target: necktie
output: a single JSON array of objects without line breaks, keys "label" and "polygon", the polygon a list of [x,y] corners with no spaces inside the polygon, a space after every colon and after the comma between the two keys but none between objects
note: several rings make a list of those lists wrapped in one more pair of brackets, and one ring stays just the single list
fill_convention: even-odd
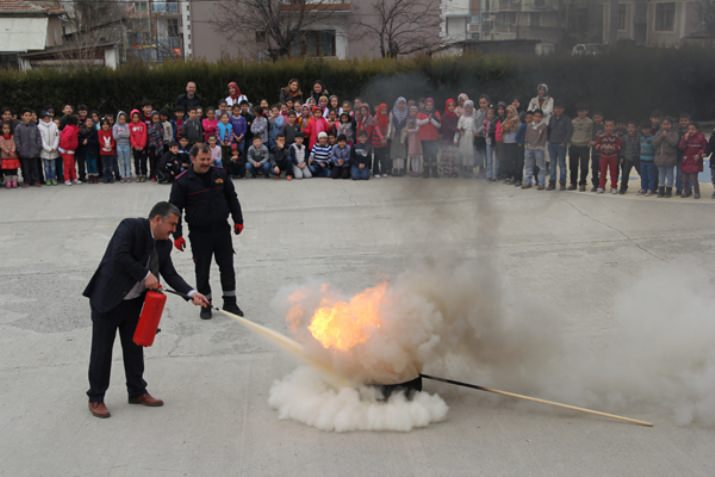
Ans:
[{"label": "necktie", "polygon": [[149,269],[152,274],[157,277],[159,276],[159,261],[158,254],[156,248],[156,242],[152,239],[152,245],[150,254],[149,265]]}]

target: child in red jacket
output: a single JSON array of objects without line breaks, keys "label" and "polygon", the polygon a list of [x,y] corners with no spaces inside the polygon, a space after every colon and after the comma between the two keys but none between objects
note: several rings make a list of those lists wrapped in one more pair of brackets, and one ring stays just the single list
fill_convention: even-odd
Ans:
[{"label": "child in red jacket", "polygon": [[134,159],[135,173],[139,182],[145,182],[147,174],[147,158],[146,149],[148,138],[148,133],[146,124],[142,121],[139,110],[135,109],[131,111],[131,122],[129,126],[130,132],[130,143]]},{"label": "child in red jacket", "polygon": [[683,176],[683,181],[682,198],[689,197],[693,188],[693,196],[696,200],[700,198],[700,192],[698,175],[703,169],[703,160],[704,156],[709,154],[709,144],[703,133],[698,130],[697,124],[690,122],[686,132],[681,139],[679,143],[679,149],[684,152],[681,164],[681,169]]},{"label": "child in red jacket", "polygon": [[622,147],[622,140],[614,133],[615,123],[613,120],[606,120],[604,124],[604,132],[596,139],[594,148],[600,154],[599,165],[599,183],[597,193],[603,193],[605,188],[607,171],[610,175],[611,185],[611,193],[616,194],[618,190],[617,188],[618,172],[618,155]]},{"label": "child in red jacket", "polygon": [[114,138],[112,129],[108,120],[104,118],[101,123],[101,128],[98,133],[99,151],[102,161],[102,179],[104,183],[110,183],[114,182],[114,175],[115,171],[118,171],[118,166],[116,154],[116,142]]},{"label": "child in red jacket", "polygon": [[63,161],[63,173],[65,181],[65,185],[69,186],[82,183],[77,178],[75,154],[79,144],[79,133],[78,120],[76,116],[72,115],[67,118],[66,124],[60,134],[58,151],[59,151]]}]

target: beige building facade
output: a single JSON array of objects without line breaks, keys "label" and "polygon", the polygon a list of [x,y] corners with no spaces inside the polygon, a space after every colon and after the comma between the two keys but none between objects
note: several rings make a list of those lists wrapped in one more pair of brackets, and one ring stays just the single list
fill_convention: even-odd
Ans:
[{"label": "beige building facade", "polygon": [[[376,0],[331,0],[332,7],[329,12],[309,24],[297,42],[291,48],[290,57],[317,57],[343,59],[376,58],[380,56],[380,44],[375,35],[367,32],[363,24],[378,24],[380,20],[373,6]],[[233,36],[218,30],[215,19],[220,11],[218,2],[206,1],[187,1],[185,20],[185,46],[190,58],[211,61],[236,59],[251,60],[265,60],[269,58],[267,38],[259,31],[235,32]],[[435,26],[433,30],[423,32],[424,36],[439,41],[439,27]]]},{"label": "beige building facade", "polygon": [[603,14],[604,28],[603,43],[612,45],[620,41],[632,41],[636,44],[649,47],[673,47],[680,46],[683,39],[703,29],[701,6],[703,2],[696,0],[667,1],[659,0],[624,0],[616,2],[612,1],[605,1]]}]

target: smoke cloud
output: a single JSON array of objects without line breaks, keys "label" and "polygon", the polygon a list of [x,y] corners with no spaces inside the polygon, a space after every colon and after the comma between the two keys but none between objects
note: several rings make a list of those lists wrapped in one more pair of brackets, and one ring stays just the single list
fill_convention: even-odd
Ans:
[{"label": "smoke cloud", "polygon": [[[365,327],[365,340],[347,352],[323,348],[308,331],[311,318],[320,307],[350,302],[360,290],[339,290],[324,283],[307,283],[301,287],[281,290],[274,301],[274,308],[287,318],[292,333],[309,352],[355,383],[355,388],[335,391],[322,384],[319,375],[299,371],[274,385],[269,403],[279,410],[281,417],[292,418],[326,430],[391,429],[406,430],[444,418],[439,396],[420,395],[411,406],[422,404],[422,415],[435,417],[410,421],[390,417],[408,413],[404,396],[388,403],[391,411],[376,411],[386,404],[367,399],[361,385],[405,382],[424,372],[613,412],[633,414],[633,410],[655,412],[662,419],[668,416],[679,424],[715,425],[715,325],[711,315],[715,299],[714,278],[697,263],[663,264],[643,270],[624,284],[614,283],[614,306],[595,335],[567,333],[573,326],[574,313],[542,312],[539,302],[509,284],[510,277],[499,272],[494,246],[498,243],[501,214],[494,210],[487,194],[479,193],[474,208],[473,222],[479,239],[473,258],[436,253],[367,293],[380,292],[374,303],[381,320],[380,328]],[[408,191],[413,197],[429,199],[431,193],[424,185]],[[448,221],[453,211],[435,205],[434,216]],[[453,219],[465,220],[464,214]]]},{"label": "smoke cloud", "polygon": [[292,419],[326,431],[408,431],[443,420],[447,413],[447,405],[440,397],[423,392],[416,392],[409,401],[402,392],[391,395],[387,401],[380,400],[379,391],[373,387],[346,387],[336,390],[326,385],[322,377],[310,368],[302,367],[295,370],[282,380],[275,383],[270,390],[269,404],[278,411],[280,419]]}]

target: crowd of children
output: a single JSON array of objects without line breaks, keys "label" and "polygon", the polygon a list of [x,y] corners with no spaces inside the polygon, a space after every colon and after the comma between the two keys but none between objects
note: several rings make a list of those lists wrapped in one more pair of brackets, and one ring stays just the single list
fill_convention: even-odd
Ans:
[{"label": "crowd of children", "polygon": [[633,168],[640,174],[639,195],[671,197],[673,193],[700,198],[699,175],[715,141],[715,134],[708,140],[686,113],[676,120],[654,111],[646,124],[610,119],[595,111],[591,117],[587,106],[578,106],[572,119],[560,102],[554,100],[545,84],[541,84],[523,112],[519,99],[494,104],[486,94],[479,97],[476,104],[464,93],[447,100],[442,111],[431,97],[415,100],[398,97],[391,106],[383,102],[374,108],[359,98],[341,100],[317,80],[306,95],[294,78],[279,92],[280,101],[272,105],[264,98],[252,105],[235,82],[228,83],[228,96],[214,107],[183,101],[170,110],[156,111],[149,100],[128,113],[100,114],[80,104],[76,112],[68,103],[58,115],[49,107],[38,114],[27,108],[17,114],[5,107],[1,113],[0,160],[5,188],[39,185],[154,181],[167,184],[190,165],[190,148],[198,142],[209,143],[215,167],[224,167],[233,178],[258,177],[293,180],[320,177],[358,180],[394,176],[482,178],[489,181],[502,181],[523,189],[586,191],[589,176],[593,192],[626,193]]}]

